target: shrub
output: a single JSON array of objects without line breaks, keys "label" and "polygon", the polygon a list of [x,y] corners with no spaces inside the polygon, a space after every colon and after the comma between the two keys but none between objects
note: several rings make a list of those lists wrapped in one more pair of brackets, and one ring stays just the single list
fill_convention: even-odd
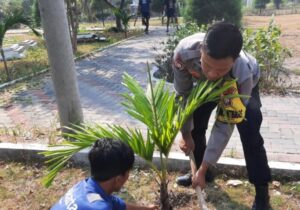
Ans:
[{"label": "shrub", "polygon": [[281,30],[275,23],[272,18],[267,28],[261,28],[256,31],[252,29],[248,29],[244,30],[244,50],[253,55],[257,60],[260,66],[261,72],[261,86],[264,90],[268,90],[274,88],[278,88],[282,89],[284,85],[286,86],[283,82],[281,75],[286,72],[283,66],[284,61],[286,58],[291,56],[291,51],[284,47],[280,44],[279,39],[281,34]]},{"label": "shrub", "polygon": [[240,26],[241,22],[242,14],[242,0],[188,0],[185,7],[184,12],[184,19],[191,21],[196,21],[199,25],[212,23],[214,21],[224,20],[235,24]]}]

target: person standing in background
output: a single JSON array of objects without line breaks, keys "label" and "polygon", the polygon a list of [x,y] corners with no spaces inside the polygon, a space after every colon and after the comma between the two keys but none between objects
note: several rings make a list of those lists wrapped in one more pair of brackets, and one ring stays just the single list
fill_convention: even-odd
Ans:
[{"label": "person standing in background", "polygon": [[145,25],[145,33],[148,34],[149,32],[149,28],[150,12],[150,8],[151,0],[139,0],[139,11],[141,12],[142,20],[142,25]]}]

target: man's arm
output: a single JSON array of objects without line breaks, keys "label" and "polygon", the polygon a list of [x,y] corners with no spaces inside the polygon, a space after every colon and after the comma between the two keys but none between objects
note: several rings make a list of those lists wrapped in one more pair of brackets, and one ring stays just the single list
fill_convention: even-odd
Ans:
[{"label": "man's arm", "polygon": [[[175,56],[172,66],[174,74],[174,88],[176,92],[177,98],[181,97],[184,103],[187,99],[193,87],[193,84],[192,77],[188,71],[189,70],[184,69],[185,65],[181,59],[179,55],[175,55],[174,58]],[[183,134],[184,133],[190,132],[192,129],[193,123],[192,116],[191,116],[184,125],[181,130]]]},{"label": "man's arm", "polygon": [[[174,74],[174,88],[176,92],[177,96],[177,98],[181,97],[181,101],[182,99],[184,104],[185,103],[187,98],[191,91],[193,87],[193,84],[192,77],[189,73],[185,68],[184,64],[180,58],[178,54],[176,54],[172,66]],[[181,150],[187,154],[194,150],[194,142],[191,135],[191,131],[193,128],[193,116],[190,116],[182,127],[180,131],[179,146]]]},{"label": "man's arm", "polygon": [[212,129],[207,146],[207,147],[205,151],[203,161],[204,161],[210,165],[215,165],[216,163],[219,159],[229,140],[233,132],[234,128],[235,125],[222,122],[216,121]]},{"label": "man's arm", "polygon": [[[210,165],[215,165],[219,159],[227,144],[233,132],[235,124],[231,124],[222,122],[216,120],[216,121],[212,129],[211,133],[205,153],[203,159],[203,161],[194,179],[193,180],[193,186],[199,185],[202,188],[206,187],[205,186],[205,176],[206,172]],[[246,81],[239,85],[239,94],[246,95],[251,95],[252,90],[253,86],[253,82],[252,78],[250,78],[246,80]],[[242,98],[242,101],[245,106],[246,107],[249,101],[247,98]]]},{"label": "man's arm", "polygon": [[[212,165],[216,164],[227,144],[232,134],[234,128],[234,124],[224,123],[225,122],[220,122],[216,120],[211,132],[211,135],[208,142],[207,148],[204,155],[204,161]],[[249,78],[241,84],[239,86],[238,90],[239,94],[243,95],[247,95],[250,96],[252,91],[253,86],[253,82],[252,78]],[[249,101],[249,98],[241,98],[242,102],[246,108]]]}]

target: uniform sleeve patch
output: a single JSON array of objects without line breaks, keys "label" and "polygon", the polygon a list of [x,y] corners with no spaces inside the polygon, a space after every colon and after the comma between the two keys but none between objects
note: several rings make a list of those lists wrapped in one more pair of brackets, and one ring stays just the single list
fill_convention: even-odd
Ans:
[{"label": "uniform sleeve patch", "polygon": [[99,201],[100,199],[100,201],[104,199],[98,194],[96,193],[90,193],[88,194],[87,195],[87,200],[91,203],[95,201]]},{"label": "uniform sleeve patch", "polygon": [[174,61],[174,64],[177,69],[182,70],[184,69],[184,64],[181,59],[180,56],[177,56]]}]

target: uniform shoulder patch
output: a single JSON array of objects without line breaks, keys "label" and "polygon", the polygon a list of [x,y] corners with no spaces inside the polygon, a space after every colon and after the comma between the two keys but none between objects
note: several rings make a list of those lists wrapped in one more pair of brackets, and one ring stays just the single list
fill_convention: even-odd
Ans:
[{"label": "uniform shoulder patch", "polygon": [[175,67],[180,70],[183,70],[185,67],[183,62],[179,55],[178,54],[175,58],[174,63]]},{"label": "uniform shoulder patch", "polygon": [[96,193],[90,193],[88,194],[87,195],[87,200],[91,203],[95,201],[101,200],[100,201],[104,199],[98,194]]}]

